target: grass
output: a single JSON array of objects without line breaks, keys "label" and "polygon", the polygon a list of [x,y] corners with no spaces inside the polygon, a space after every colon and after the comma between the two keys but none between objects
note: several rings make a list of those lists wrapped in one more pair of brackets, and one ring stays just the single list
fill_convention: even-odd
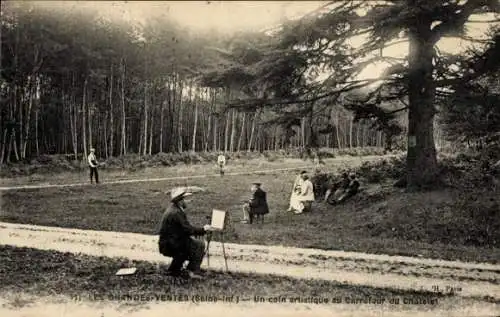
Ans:
[{"label": "grass", "polygon": [[[168,201],[168,196],[162,193],[174,186],[200,186],[207,191],[194,195],[187,212],[191,222],[198,225],[205,224],[213,208],[229,211],[233,222],[232,229],[227,239],[231,242],[249,244],[276,245],[414,256],[420,256],[453,260],[499,262],[500,256],[499,239],[491,240],[500,234],[497,228],[498,218],[494,215],[477,215],[472,212],[476,205],[461,200],[461,192],[450,189],[432,193],[401,193],[397,191],[376,189],[378,196],[361,196],[346,204],[334,207],[323,204],[317,204],[313,213],[300,215],[286,213],[291,185],[295,176],[289,173],[277,173],[265,175],[213,177],[188,181],[170,181],[92,186],[7,191],[3,193],[3,204],[0,221],[74,228],[154,234],[160,217]],[[241,202],[249,199],[251,182],[257,179],[263,183],[263,188],[267,191],[271,214],[266,217],[266,223],[251,226],[238,223],[242,217]],[[486,240],[479,241],[486,216],[494,218],[486,222],[492,235]],[[475,239],[467,239],[469,233]],[[473,227],[472,220],[479,225]]]},{"label": "grass", "polygon": [[[196,164],[188,164],[180,163],[175,166],[157,166],[123,169],[111,168],[102,168],[100,171],[100,177],[102,181],[111,181],[125,179],[161,178],[198,175],[215,174],[219,172],[214,160],[213,162],[204,162]],[[10,186],[43,183],[59,184],[86,183],[89,181],[88,169],[76,169],[71,171],[63,171],[48,173],[35,173],[28,175],[20,175],[0,178],[0,186]],[[282,158],[271,161],[261,158],[253,159],[237,159],[230,161],[226,167],[226,173],[234,173],[257,170],[296,168],[314,165],[312,161],[303,159],[293,158]],[[339,164],[345,167],[355,165],[374,159],[374,157],[361,157],[343,156],[341,157],[325,159],[324,163],[325,168],[330,169],[338,168]]]},{"label": "grass", "polygon": [[[106,169],[132,172],[148,168],[167,167],[175,166],[216,164],[218,152],[184,152],[182,153],[158,153],[154,155],[144,155],[130,154],[119,157],[110,157],[106,161],[104,157],[98,157],[101,162],[106,162]],[[58,155],[43,155],[30,161],[19,162],[0,165],[0,177],[14,177],[35,175],[37,177],[47,174],[62,173],[74,174],[88,169],[89,168],[81,153],[76,161],[73,155],[60,154]],[[229,152],[225,154],[230,165],[243,161],[278,162],[286,160],[306,160],[313,157],[310,153],[300,148],[291,148],[284,150],[256,152],[238,151],[240,152]],[[370,147],[362,148],[347,148],[343,149],[321,148],[318,152],[322,159],[327,159],[339,156],[350,157],[360,157],[374,155],[380,156],[385,153],[384,148]]]},{"label": "grass", "polygon": [[[279,296],[294,297],[299,296],[303,298],[312,296],[318,298],[364,298],[371,297],[384,298],[409,296],[413,299],[443,299],[443,295],[426,292],[414,292],[355,286],[334,282],[305,279],[294,279],[280,276],[231,273],[208,271],[206,279],[201,281],[175,281],[165,274],[166,267],[140,261],[129,262],[125,259],[119,258],[95,257],[90,256],[0,245],[0,292],[17,293],[24,292],[41,296],[62,295],[77,299],[106,300],[111,297],[130,296],[153,299],[157,296],[177,296],[181,298],[197,295],[202,296],[221,297],[231,295],[239,296],[241,300],[247,299],[252,301],[255,295],[264,297]],[[137,271],[135,275],[119,277],[114,275],[118,269],[130,265],[136,267]]]}]

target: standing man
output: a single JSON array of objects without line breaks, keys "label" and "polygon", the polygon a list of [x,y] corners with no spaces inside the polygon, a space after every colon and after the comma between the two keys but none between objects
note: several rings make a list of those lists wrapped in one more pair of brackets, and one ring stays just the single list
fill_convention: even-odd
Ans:
[{"label": "standing man", "polygon": [[226,159],[223,153],[221,151],[220,153],[217,160],[220,170],[220,175],[223,176],[224,174],[224,168],[226,164]]},{"label": "standing man", "polygon": [[303,213],[304,211],[308,212],[311,211],[312,204],[315,200],[314,189],[314,187],[307,174],[308,173],[303,173],[302,176],[303,182],[301,188],[301,193],[299,197],[298,198],[301,203],[301,208],[294,213],[298,214]]},{"label": "standing man", "polygon": [[[204,235],[211,230],[211,226],[197,227],[191,225],[187,219],[185,211],[187,207],[184,198],[191,195],[185,188],[176,188],[171,191],[171,204],[164,213],[161,220],[159,234],[159,252],[165,256],[172,257],[173,259],[168,269],[168,275],[178,277],[188,277],[196,279],[202,278],[202,273],[200,268],[205,252],[205,242],[193,238],[193,236],[200,236]],[[185,261],[189,262],[187,268],[187,274],[181,270]]]},{"label": "standing man", "polygon": [[98,169],[98,163],[96,159],[95,153],[95,149],[93,148],[90,149],[90,153],[88,156],[88,162],[90,170],[90,179],[91,185],[93,182],[93,178],[95,175],[95,181],[97,185],[99,182]]},{"label": "standing man", "polygon": [[248,223],[252,224],[255,216],[260,217],[263,223],[263,216],[269,213],[269,210],[267,202],[266,192],[261,189],[261,183],[256,182],[252,184],[251,190],[252,192],[252,198],[248,202],[248,203],[243,206],[243,223]]}]

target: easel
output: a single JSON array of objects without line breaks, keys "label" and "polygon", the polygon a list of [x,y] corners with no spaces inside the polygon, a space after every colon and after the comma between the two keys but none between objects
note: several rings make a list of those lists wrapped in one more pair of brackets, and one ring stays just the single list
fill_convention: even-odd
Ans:
[{"label": "easel", "polygon": [[210,255],[209,251],[210,249],[210,244],[212,237],[213,233],[216,232],[220,233],[224,260],[225,264],[226,271],[229,271],[227,263],[227,256],[225,250],[225,242],[224,233],[226,221],[226,217],[227,213],[224,211],[214,209],[212,212],[212,216],[211,225],[216,230],[208,232],[206,236],[207,244],[205,252],[207,257],[207,266],[211,265],[209,261]]}]

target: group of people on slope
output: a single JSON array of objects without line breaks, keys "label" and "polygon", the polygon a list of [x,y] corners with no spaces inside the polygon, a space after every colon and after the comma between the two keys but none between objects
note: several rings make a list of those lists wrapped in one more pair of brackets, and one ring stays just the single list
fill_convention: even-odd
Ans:
[{"label": "group of people on slope", "polygon": [[[297,214],[310,211],[313,203],[322,190],[317,188],[319,184],[315,186],[306,171],[302,171],[296,178],[293,185],[288,212],[293,212]],[[358,193],[360,184],[354,173],[343,173],[340,180],[332,184],[326,184],[326,191],[324,201],[333,204],[341,203]]]},{"label": "group of people on slope", "polygon": [[344,172],[340,181],[336,182],[326,191],[324,200],[331,204],[334,204],[343,202],[349,198],[357,194],[359,190],[360,184],[356,177],[354,173],[349,174]]}]

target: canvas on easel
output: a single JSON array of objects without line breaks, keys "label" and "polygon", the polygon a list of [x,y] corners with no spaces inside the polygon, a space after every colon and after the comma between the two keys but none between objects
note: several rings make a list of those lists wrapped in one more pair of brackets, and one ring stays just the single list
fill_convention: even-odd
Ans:
[{"label": "canvas on easel", "polygon": [[[222,249],[224,258],[226,271],[228,271],[227,258],[225,250],[224,232],[226,219],[226,211],[214,209],[212,211],[211,226],[213,231],[220,233]],[[207,233],[207,244],[206,248],[207,264],[209,267],[210,252],[209,254],[210,243],[212,236],[212,232]]]},{"label": "canvas on easel", "polygon": [[212,214],[211,223],[211,227],[217,230],[219,230],[221,231],[225,229],[225,222],[226,212],[221,210],[213,209]]}]

